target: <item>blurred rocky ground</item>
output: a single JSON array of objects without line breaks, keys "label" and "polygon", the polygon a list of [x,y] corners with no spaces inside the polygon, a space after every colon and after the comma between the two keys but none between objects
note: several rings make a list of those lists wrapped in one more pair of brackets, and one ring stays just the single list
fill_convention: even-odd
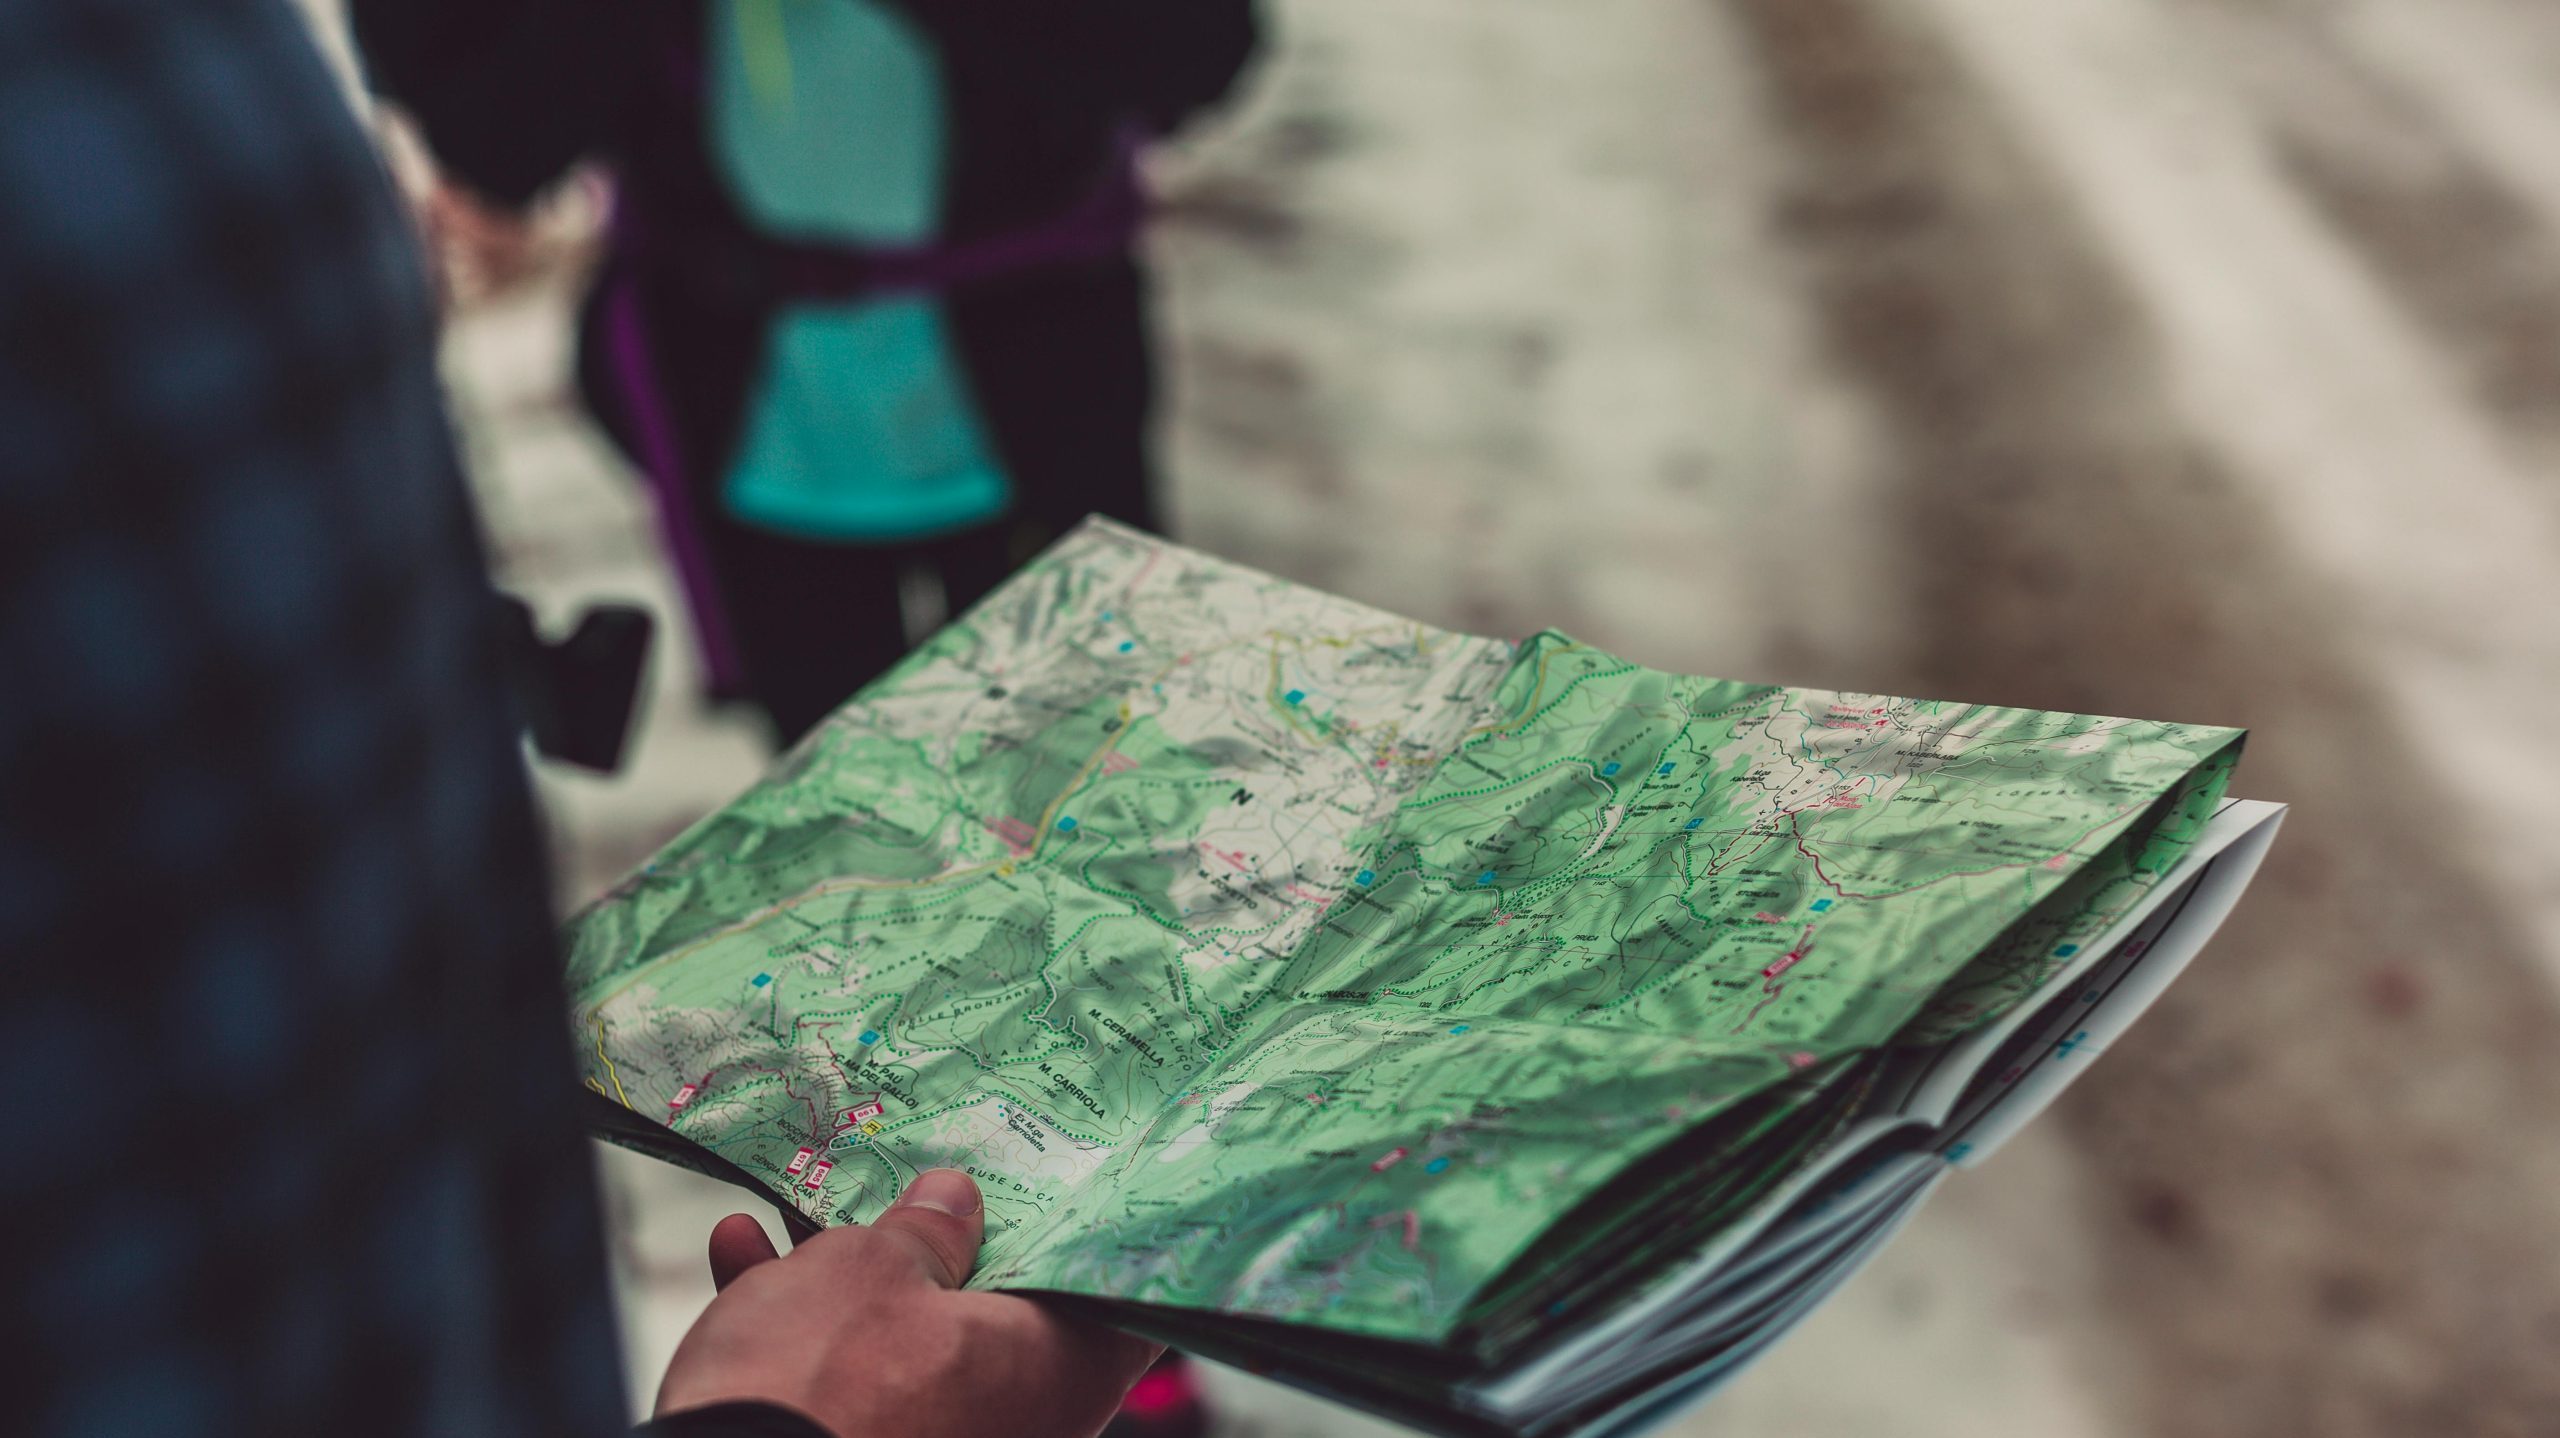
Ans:
[{"label": "blurred rocky ground", "polygon": [[[1433,622],[1514,637],[1550,624],[1649,664],[1701,673],[2252,726],[2240,789],[2298,806],[2260,890],[2184,985],[2027,1139],[1947,1192],[1872,1272],[1681,1433],[1748,1435],[2517,1435],[2560,1433],[2560,12],[2506,0],[1279,0],[1272,51],[1239,107],[1159,159],[1165,450],[1182,540]],[[671,602],[638,491],[576,412],[564,380],[571,270],[562,262],[456,316],[449,371],[504,576],[554,614],[605,597]],[[546,775],[572,903],[750,779],[762,757],[752,732],[699,706],[690,656],[666,647],[634,764],[617,780]],[[728,1196],[642,1159],[608,1157],[636,1394],[708,1291],[699,1242]],[[1382,1431],[1232,1376],[1226,1432],[1270,1437]]]}]

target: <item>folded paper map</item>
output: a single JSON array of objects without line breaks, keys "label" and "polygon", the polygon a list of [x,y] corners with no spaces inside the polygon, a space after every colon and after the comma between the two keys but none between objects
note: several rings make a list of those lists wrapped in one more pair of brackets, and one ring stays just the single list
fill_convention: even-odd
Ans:
[{"label": "folded paper map", "polygon": [[1093,520],[829,718],[750,791],[694,826],[573,921],[569,974],[578,1046],[608,1134],[760,1189],[810,1225],[865,1222],[925,1167],[965,1168],[987,1195],[989,1229],[973,1286],[1056,1292],[1125,1325],[1445,1433],[1631,1431],[1712,1386],[1841,1280],[1940,1179],[2018,1123],[2165,984],[2234,900],[2279,811],[2225,801],[2237,730],[1730,682],[1661,673],[1550,631],[1519,644],[1438,630]]}]

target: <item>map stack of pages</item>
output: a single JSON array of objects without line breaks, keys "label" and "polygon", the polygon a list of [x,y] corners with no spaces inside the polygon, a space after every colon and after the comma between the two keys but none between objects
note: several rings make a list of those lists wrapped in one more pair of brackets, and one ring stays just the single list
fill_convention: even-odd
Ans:
[{"label": "map stack of pages", "polygon": [[2282,809],[2225,798],[2238,730],[1691,678],[1650,669],[1550,631],[1518,644],[1442,631],[1093,520],[833,715],[746,794],[695,825],[573,921],[569,973],[577,1042],[606,1136],[759,1190],[802,1226],[866,1222],[926,1167],[973,1173],[990,1213],[974,1287],[1044,1293],[1122,1327],[1444,1435],[1635,1433],[1728,1380],[1868,1261],[1949,1174],[1979,1161],[2100,1053],[2194,956],[2262,859]]}]

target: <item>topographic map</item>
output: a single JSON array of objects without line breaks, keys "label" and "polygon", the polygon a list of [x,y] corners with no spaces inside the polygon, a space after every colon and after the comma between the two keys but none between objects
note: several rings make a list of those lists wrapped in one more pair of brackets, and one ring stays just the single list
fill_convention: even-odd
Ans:
[{"label": "topographic map", "polygon": [[1053,1289],[1433,1341],[1561,1216],[1644,1156],[1787,1081],[1923,1032],[1954,1033],[2017,1002],[2163,869],[2221,793],[2238,731],[1691,679],[1646,669],[1551,632],[1518,645],[1435,630],[1095,520],[1078,530],[821,726],[755,788],[695,826],[573,921],[569,985],[590,1088],[718,1155],[822,1225],[867,1220],[921,1168],[956,1165],[979,1178],[991,1216],[976,1286]]}]

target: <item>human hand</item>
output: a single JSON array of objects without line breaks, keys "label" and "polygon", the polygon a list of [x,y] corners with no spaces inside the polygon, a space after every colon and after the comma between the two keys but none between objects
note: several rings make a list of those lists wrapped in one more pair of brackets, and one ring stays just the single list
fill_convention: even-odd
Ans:
[{"label": "human hand", "polygon": [[438,180],[418,204],[428,250],[440,263],[449,295],[467,304],[504,292],[535,273],[545,258],[542,235],[533,221],[487,203],[460,186]]},{"label": "human hand", "polygon": [[1052,1313],[1026,1298],[959,1289],[972,1270],[983,1231],[983,1204],[973,1180],[953,1169],[922,1173],[874,1224],[821,1232],[779,1258],[759,1223],[744,1213],[721,1220],[710,1236],[710,1263],[718,1294],[678,1347],[659,1392],[659,1416],[724,1402],[761,1401],[793,1409],[843,1438],[1092,1438],[1161,1349],[1134,1337]]}]

